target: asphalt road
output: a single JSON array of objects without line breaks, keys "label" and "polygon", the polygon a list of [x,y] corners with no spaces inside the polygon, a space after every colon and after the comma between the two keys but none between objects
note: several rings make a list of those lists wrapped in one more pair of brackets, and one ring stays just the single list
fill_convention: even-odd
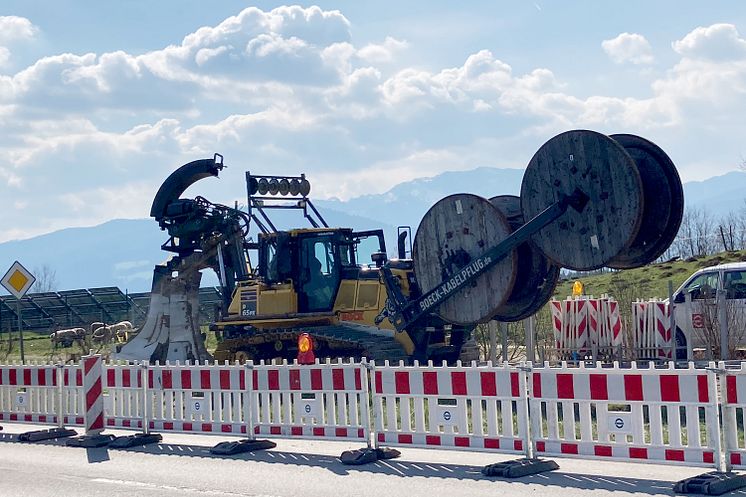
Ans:
[{"label": "asphalt road", "polygon": [[677,480],[702,473],[702,468],[693,468],[571,459],[558,459],[560,470],[517,480],[490,479],[480,474],[482,465],[511,459],[507,456],[456,451],[404,449],[401,458],[360,467],[343,466],[336,458],[343,450],[357,447],[351,444],[328,442],[279,440],[277,448],[268,451],[229,457],[220,457],[209,455],[209,448],[223,438],[195,435],[165,435],[163,443],[143,448],[123,450],[69,448],[57,441],[29,444],[17,442],[17,434],[36,427],[4,424],[4,431],[0,432],[0,496],[87,496],[151,496],[180,497],[219,496],[285,497],[400,496],[414,497],[489,496],[540,496],[544,495],[583,496],[672,495],[672,485]]}]

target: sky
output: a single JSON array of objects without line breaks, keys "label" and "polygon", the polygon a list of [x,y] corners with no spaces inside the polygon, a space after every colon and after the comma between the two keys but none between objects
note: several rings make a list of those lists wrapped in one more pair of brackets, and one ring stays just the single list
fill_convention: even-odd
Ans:
[{"label": "sky", "polygon": [[147,218],[154,194],[167,175],[186,162],[222,153],[227,167],[218,178],[201,181],[189,191],[228,204],[245,196],[244,170],[260,174],[308,174],[314,197],[347,199],[364,194],[385,192],[395,185],[416,178],[481,167],[525,167],[539,146],[559,132],[580,128],[609,133],[635,133],[657,142],[674,160],[684,181],[700,180],[739,169],[746,154],[746,6],[743,2],[645,1],[605,2],[583,1],[493,1],[323,2],[294,5],[266,2],[176,0],[109,2],[96,0],[2,0],[0,14],[0,241],[25,238],[67,227],[95,225],[113,218]]}]

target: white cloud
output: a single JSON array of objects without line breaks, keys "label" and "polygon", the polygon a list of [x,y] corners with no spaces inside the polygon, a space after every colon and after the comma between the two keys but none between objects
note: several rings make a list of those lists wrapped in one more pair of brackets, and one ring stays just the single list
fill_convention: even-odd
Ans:
[{"label": "white cloud", "polygon": [[[346,198],[448,170],[470,169],[476,166],[521,167],[548,136],[566,129],[584,127],[606,132],[636,132],[687,149],[712,122],[727,122],[728,136],[738,137],[746,131],[741,116],[746,114],[746,62],[736,57],[743,40],[731,24],[697,28],[672,45],[681,58],[677,63],[648,82],[650,88],[631,97],[624,88],[604,94],[577,91],[549,67],[519,69],[502,52],[499,58],[488,49],[464,54],[460,63],[444,66],[435,58],[413,67],[402,62],[402,54],[418,48],[383,33],[378,42],[355,45],[348,20],[338,11],[284,7],[265,12],[252,7],[211,27],[201,28],[174,45],[140,55],[123,52],[49,55],[11,76],[0,76],[0,143],[6,160],[0,163],[0,185],[12,206],[25,205],[21,219],[0,221],[0,232],[20,236],[66,226],[91,224],[115,217],[146,217],[154,192],[169,173],[180,164],[221,151],[229,166],[218,181],[205,184],[208,199],[226,202],[243,196],[242,173],[246,168],[261,172],[309,173],[317,195]],[[625,33],[602,44],[611,58],[628,63],[652,63],[652,50],[643,36]],[[693,164],[704,163],[700,157],[687,158]],[[40,206],[56,204],[54,212]],[[728,151],[718,150],[720,160]]]},{"label": "white cloud", "polygon": [[369,63],[385,63],[390,62],[393,60],[397,53],[407,48],[408,45],[406,41],[401,41],[389,36],[387,36],[382,44],[369,44],[362,48],[357,52],[357,56],[362,60]]},{"label": "white cloud", "polygon": [[654,62],[654,58],[652,52],[652,47],[645,37],[639,34],[625,32],[612,39],[602,41],[602,48],[615,63],[650,64]]},{"label": "white cloud", "polygon": [[672,45],[675,51],[687,58],[702,59],[707,59],[715,61],[740,60],[746,59],[746,39],[742,38],[734,25],[730,24],[715,24],[707,27],[698,27],[686,35],[683,39],[675,41]]},{"label": "white cloud", "polygon": [[5,45],[12,42],[27,40],[34,38],[39,31],[37,27],[33,25],[29,19],[23,17],[13,16],[0,16],[0,44]]}]

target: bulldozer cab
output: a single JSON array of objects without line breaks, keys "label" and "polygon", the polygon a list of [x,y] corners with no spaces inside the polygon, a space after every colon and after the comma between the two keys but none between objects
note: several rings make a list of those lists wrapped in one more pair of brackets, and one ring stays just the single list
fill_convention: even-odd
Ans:
[{"label": "bulldozer cab", "polygon": [[268,285],[292,282],[298,298],[298,313],[329,312],[333,310],[342,280],[358,280],[363,272],[370,274],[368,259],[378,267],[386,260],[385,244],[382,230],[355,232],[349,229],[336,228],[316,228],[262,234],[259,238],[259,275]]}]

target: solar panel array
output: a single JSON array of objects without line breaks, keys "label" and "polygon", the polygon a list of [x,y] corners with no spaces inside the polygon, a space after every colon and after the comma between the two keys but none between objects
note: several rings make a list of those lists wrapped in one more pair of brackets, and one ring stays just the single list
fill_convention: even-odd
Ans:
[{"label": "solar panel array", "polygon": [[[76,327],[86,327],[95,322],[114,323],[128,319],[136,327],[143,325],[149,309],[150,293],[146,292],[130,294],[124,293],[117,287],[94,288],[28,294],[20,301],[23,330],[51,330]],[[200,288],[200,324],[207,324],[215,320],[222,300],[220,289],[215,287]],[[0,332],[18,330],[17,298],[9,295],[0,295]]]}]

